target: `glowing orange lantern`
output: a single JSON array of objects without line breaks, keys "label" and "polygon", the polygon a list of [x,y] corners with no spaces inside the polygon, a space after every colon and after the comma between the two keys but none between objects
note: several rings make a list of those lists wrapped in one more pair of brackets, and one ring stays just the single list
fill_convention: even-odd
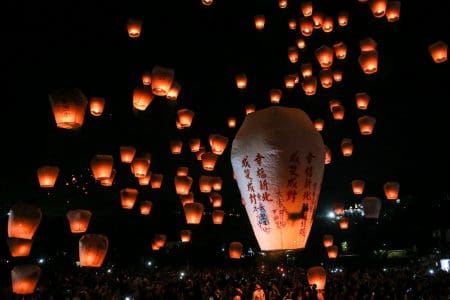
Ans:
[{"label": "glowing orange lantern", "polygon": [[228,127],[231,128],[235,128],[236,126],[236,118],[234,117],[229,117],[227,121]]},{"label": "glowing orange lantern", "polygon": [[151,245],[152,250],[154,251],[158,251],[160,248],[156,243],[154,239],[153,238]]},{"label": "glowing orange lantern", "polygon": [[295,84],[295,80],[296,80],[295,76],[291,75],[286,75],[284,78],[285,85],[286,89],[290,89],[294,88]]},{"label": "glowing orange lantern", "polygon": [[338,247],[334,245],[335,246],[330,246],[326,248],[328,257],[330,259],[336,259],[338,255]]},{"label": "glowing orange lantern", "polygon": [[333,63],[333,53],[334,55],[333,49],[325,45],[322,45],[322,46],[315,50],[315,54],[316,58],[320,64],[322,68],[329,68]]},{"label": "glowing orange lantern", "polygon": [[218,225],[222,224],[223,222],[224,217],[225,213],[223,210],[215,210],[212,212],[212,216],[213,224]]},{"label": "glowing orange lantern", "polygon": [[219,193],[215,192],[211,192],[209,198],[211,203],[214,208],[217,208],[222,206],[222,197]]},{"label": "glowing orange lantern", "polygon": [[150,182],[152,189],[159,189],[161,187],[163,179],[163,175],[161,174],[152,173],[151,178],[151,182]]},{"label": "glowing orange lantern", "polygon": [[211,192],[212,188],[212,177],[210,176],[201,175],[199,179],[199,187],[201,192],[203,193],[207,193]]},{"label": "glowing orange lantern", "polygon": [[11,256],[14,257],[23,257],[28,256],[31,250],[32,244],[32,240],[30,239],[13,238],[9,238],[8,237],[7,242]]},{"label": "glowing orange lantern", "polygon": [[174,69],[159,66],[155,66],[152,70],[152,92],[154,95],[161,96],[166,96],[170,89],[173,83],[174,79]]},{"label": "glowing orange lantern", "polygon": [[130,163],[133,161],[136,151],[135,147],[131,146],[121,146],[120,149],[121,162],[126,163]]},{"label": "glowing orange lantern", "polygon": [[229,257],[232,259],[240,259],[243,249],[243,244],[239,242],[231,242],[229,246]]},{"label": "glowing orange lantern", "polygon": [[343,71],[341,70],[333,70],[333,80],[336,82],[341,82],[343,77]]},{"label": "glowing orange lantern", "polygon": [[247,85],[247,78],[246,74],[238,74],[235,76],[236,84],[238,89],[245,89]]},{"label": "glowing orange lantern", "polygon": [[200,146],[199,150],[196,153],[196,157],[198,161],[201,161],[202,160],[202,156],[206,151],[204,146]]},{"label": "glowing orange lantern", "polygon": [[300,30],[303,36],[307,37],[312,35],[314,27],[313,19],[310,17],[302,17],[301,19],[300,17],[299,24]]},{"label": "glowing orange lantern", "polygon": [[295,63],[298,62],[299,56],[296,47],[288,47],[288,57],[291,63]]},{"label": "glowing orange lantern", "polygon": [[353,147],[352,140],[349,138],[343,138],[341,142],[341,148],[342,152],[345,157],[351,156],[353,152]]},{"label": "glowing orange lantern", "polygon": [[349,227],[349,222],[347,218],[346,217],[342,217],[339,222],[339,226],[341,230],[347,230]]},{"label": "glowing orange lantern", "polygon": [[149,71],[145,71],[142,76],[142,84],[147,86],[150,85],[151,85],[151,73]]},{"label": "glowing orange lantern", "polygon": [[174,181],[177,195],[186,195],[189,193],[193,180],[191,177],[187,176],[175,176]]},{"label": "glowing orange lantern", "polygon": [[344,27],[348,25],[348,19],[349,15],[347,11],[342,11],[338,13],[338,22],[339,26]]},{"label": "glowing orange lantern", "polygon": [[344,204],[339,202],[338,202],[334,204],[336,205],[335,206],[334,211],[336,215],[343,215],[344,213]]},{"label": "glowing orange lantern", "polygon": [[359,118],[358,117],[358,122],[361,134],[364,135],[371,135],[373,131],[374,127],[376,123],[376,119],[374,117],[368,116],[367,115]]},{"label": "glowing orange lantern", "polygon": [[278,0],[278,4],[281,9],[285,9],[286,8],[288,4],[288,0]]},{"label": "glowing orange lantern", "polygon": [[357,108],[361,110],[366,110],[371,99],[371,98],[367,93],[361,92],[363,93],[358,93],[355,95],[356,103]]},{"label": "glowing orange lantern", "polygon": [[335,105],[337,106],[333,106],[332,111],[333,116],[334,120],[343,120],[345,115],[345,110],[344,106],[340,105]]},{"label": "glowing orange lantern", "polygon": [[314,121],[314,126],[318,132],[322,131],[325,123],[326,122],[322,119],[319,118]]},{"label": "glowing orange lantern", "polygon": [[333,82],[333,74],[331,70],[332,69],[322,69],[319,73],[319,77],[323,88],[329,88],[332,86]]},{"label": "glowing orange lantern", "polygon": [[92,97],[90,100],[89,104],[91,116],[92,115],[96,117],[101,116],[104,110],[105,103],[105,99],[101,97]]},{"label": "glowing orange lantern", "polygon": [[204,208],[203,204],[196,202],[192,203],[188,203],[183,206],[184,210],[187,224],[200,224],[202,217],[204,209]]},{"label": "glowing orange lantern", "polygon": [[317,290],[322,292],[325,288],[326,282],[326,272],[324,268],[319,266],[315,266],[317,267],[312,267],[307,270],[307,277],[309,285],[315,285]]},{"label": "glowing orange lantern", "polygon": [[325,145],[325,162],[324,160],[325,165],[330,164],[332,160],[332,154],[330,149]]},{"label": "glowing orange lantern", "polygon": [[126,209],[132,209],[136,201],[138,194],[138,190],[131,188],[125,188],[120,191],[121,203],[123,208]]},{"label": "glowing orange lantern", "polygon": [[182,150],[182,146],[183,144],[181,140],[171,140],[170,143],[171,153],[175,155],[179,155],[180,154]]},{"label": "glowing orange lantern", "polygon": [[333,112],[333,108],[339,106],[343,104],[338,100],[334,99],[333,99],[329,101],[329,107],[331,112]]},{"label": "glowing orange lantern", "polygon": [[291,19],[288,21],[288,25],[289,29],[294,30],[296,29],[297,24],[295,19]]},{"label": "glowing orange lantern", "polygon": [[67,212],[66,216],[68,220],[71,232],[74,233],[83,233],[87,231],[92,214],[89,210],[77,209],[75,210],[71,210]]},{"label": "glowing orange lantern", "polygon": [[187,167],[181,166],[177,168],[177,170],[176,175],[179,176],[188,176],[189,168]]},{"label": "glowing orange lantern", "polygon": [[224,151],[226,148],[228,142],[228,138],[219,134],[211,134],[209,137],[209,142],[211,149],[212,153],[213,153],[216,155],[222,155]]},{"label": "glowing orange lantern", "polygon": [[155,244],[158,248],[158,249],[165,246],[166,240],[167,240],[167,236],[164,234],[155,234],[155,235],[153,240]]},{"label": "glowing orange lantern", "polygon": [[395,22],[399,20],[400,16],[401,2],[399,1],[389,1],[388,3],[387,1],[386,13],[386,17],[389,23],[390,22]]},{"label": "glowing orange lantern", "polygon": [[101,267],[108,250],[109,242],[107,237],[103,235],[97,234],[87,234],[83,235],[79,241],[79,251],[80,267]]},{"label": "glowing orange lantern", "polygon": [[83,93],[78,89],[70,89],[68,90],[61,90],[55,91],[49,94],[49,98],[56,124],[58,128],[69,129],[78,129],[83,125],[86,108],[88,103],[87,99]]},{"label": "glowing orange lantern", "polygon": [[303,82],[302,83],[302,87],[306,95],[311,96],[315,94],[316,92],[317,84],[317,80],[315,76],[312,76],[305,78]]},{"label": "glowing orange lantern", "polygon": [[333,45],[335,55],[337,59],[342,60],[346,58],[347,51],[347,47],[345,43],[344,42],[340,42]]},{"label": "glowing orange lantern", "polygon": [[333,245],[333,236],[331,235],[327,235],[327,234],[323,236],[323,244],[325,248],[329,247]]},{"label": "glowing orange lantern", "polygon": [[109,178],[100,180],[100,184],[103,186],[108,187],[112,186],[116,174],[116,170],[114,168],[111,173],[111,176]]},{"label": "glowing orange lantern", "polygon": [[189,145],[191,152],[193,152],[194,153],[199,151],[201,144],[201,140],[198,138],[191,138],[189,141]]},{"label": "glowing orange lantern", "polygon": [[311,16],[313,12],[313,6],[311,2],[309,1],[305,1],[300,4],[302,13],[305,17]]},{"label": "glowing orange lantern", "polygon": [[296,44],[299,49],[304,49],[306,47],[306,43],[304,39],[300,38],[298,40],[297,38]]},{"label": "glowing orange lantern", "polygon": [[169,100],[173,101],[177,100],[179,94],[181,90],[181,86],[178,82],[174,81],[167,94],[166,98]]},{"label": "glowing orange lantern", "polygon": [[142,28],[142,20],[136,19],[129,19],[127,23],[127,28],[129,37],[132,38],[137,38],[140,36]]},{"label": "glowing orange lantern", "polygon": [[254,21],[256,29],[260,31],[264,29],[265,23],[265,16],[263,15],[257,15],[254,17]]},{"label": "glowing orange lantern", "polygon": [[40,223],[42,216],[41,209],[33,205],[25,204],[16,204],[9,210],[8,225],[8,237],[12,238],[31,239],[36,231]]},{"label": "glowing orange lantern", "polygon": [[146,176],[142,177],[139,177],[138,180],[139,185],[144,186],[146,186],[150,184],[151,178],[151,172],[149,171]]},{"label": "glowing orange lantern", "polygon": [[362,52],[359,57],[358,61],[362,69],[365,74],[373,74],[377,72],[378,68],[378,52],[375,50],[371,51]]},{"label": "glowing orange lantern", "polygon": [[148,175],[148,171],[150,166],[150,160],[145,157],[134,157],[134,158],[131,164],[131,169],[135,177],[140,178],[142,178]]},{"label": "glowing orange lantern", "polygon": [[431,44],[428,48],[429,51],[432,58],[435,63],[441,63],[447,61],[448,51],[448,47],[446,43],[442,41],[438,41],[435,43]]},{"label": "glowing orange lantern", "polygon": [[178,120],[183,128],[190,127],[194,116],[195,114],[194,112],[188,109],[181,109],[177,111],[178,119]]},{"label": "glowing orange lantern", "polygon": [[149,215],[151,211],[153,204],[151,201],[144,201],[140,202],[140,213],[143,215]]},{"label": "glowing orange lantern", "polygon": [[322,28],[323,31],[327,33],[332,32],[334,27],[334,22],[332,17],[328,16],[326,16],[323,21]]},{"label": "glowing orange lantern", "polygon": [[202,4],[206,6],[209,6],[213,4],[213,0],[202,0]]},{"label": "glowing orange lantern", "polygon": [[57,179],[59,172],[59,168],[55,166],[41,166],[37,171],[38,180],[41,188],[53,188]]},{"label": "glowing orange lantern", "polygon": [[194,203],[194,194],[191,192],[190,192],[186,195],[180,195],[180,199],[182,206],[183,206],[188,203]]},{"label": "glowing orange lantern", "polygon": [[390,181],[388,182],[386,182],[383,187],[384,189],[385,195],[388,200],[397,200],[398,198],[399,193],[400,185],[398,182]]},{"label": "glowing orange lantern", "polygon": [[214,191],[220,191],[222,188],[223,181],[222,181],[221,177],[217,176],[213,177],[212,178],[212,186]]},{"label": "glowing orange lantern", "polygon": [[143,111],[150,105],[153,100],[154,97],[149,86],[137,86],[133,91],[133,107],[138,110]]},{"label": "glowing orange lantern", "polygon": [[364,212],[364,216],[365,218],[374,219],[378,219],[381,209],[381,204],[382,206],[381,200],[377,197],[364,197],[362,200],[362,204]]},{"label": "glowing orange lantern", "polygon": [[255,112],[256,110],[255,105],[251,104],[247,104],[245,107],[246,116],[247,115],[248,115]]},{"label": "glowing orange lantern", "polygon": [[12,288],[13,293],[20,295],[24,295],[33,294],[39,280],[41,274],[41,270],[38,266],[29,264],[27,265],[17,265],[11,270]]},{"label": "glowing orange lantern", "polygon": [[361,52],[372,51],[377,49],[377,42],[373,39],[370,37],[367,38],[360,41],[360,48]]},{"label": "glowing orange lantern", "polygon": [[202,166],[204,170],[209,171],[213,171],[215,167],[218,157],[218,156],[210,152],[206,152],[201,156],[202,162]]},{"label": "glowing orange lantern", "polygon": [[318,29],[322,28],[323,23],[324,19],[324,14],[319,11],[314,11],[312,16],[313,26],[314,29]]},{"label": "glowing orange lantern", "polygon": [[385,16],[387,5],[387,0],[371,0],[369,3],[370,8],[374,17],[379,18]]},{"label": "glowing orange lantern", "polygon": [[313,72],[312,64],[310,63],[305,63],[300,66],[302,67],[300,67],[303,78],[307,78],[312,76]]},{"label": "glowing orange lantern", "polygon": [[186,243],[190,242],[192,234],[191,230],[181,230],[180,233],[181,241],[182,243]]},{"label": "glowing orange lantern", "polygon": [[353,193],[356,195],[362,195],[364,191],[365,185],[365,181],[363,180],[353,180],[351,183]]}]

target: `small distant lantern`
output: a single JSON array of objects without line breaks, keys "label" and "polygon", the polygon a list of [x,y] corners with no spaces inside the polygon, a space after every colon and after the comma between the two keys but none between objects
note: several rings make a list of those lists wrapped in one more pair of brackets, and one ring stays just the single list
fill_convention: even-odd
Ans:
[{"label": "small distant lantern", "polygon": [[109,187],[113,185],[114,179],[116,174],[116,170],[114,168],[111,173],[111,176],[109,178],[100,180],[100,183],[102,186]]},{"label": "small distant lantern", "polygon": [[371,0],[369,3],[370,8],[374,17],[376,18],[380,18],[384,16],[385,16],[387,5],[387,0]]},{"label": "small distant lantern", "polygon": [[323,130],[325,122],[323,119],[319,118],[314,121],[314,126],[317,131],[321,132]]},{"label": "small distant lantern", "polygon": [[245,107],[245,111],[246,115],[248,115],[255,112],[256,110],[256,108],[254,104],[247,104]]},{"label": "small distant lantern", "polygon": [[41,188],[53,188],[55,184],[58,177],[59,172],[59,168],[55,166],[41,166],[37,171],[37,175],[39,183]]},{"label": "small distant lantern", "polygon": [[167,237],[165,234],[155,234],[154,238],[154,242],[158,248],[158,249],[164,247],[166,243]]},{"label": "small distant lantern", "polygon": [[247,85],[247,78],[246,74],[238,74],[235,76],[236,84],[238,89],[245,89]]},{"label": "small distant lantern", "polygon": [[315,285],[317,290],[322,292],[325,288],[326,282],[326,272],[324,268],[319,266],[315,266],[317,267],[312,267],[307,270],[307,276],[308,282],[310,286]]},{"label": "small distant lantern", "polygon": [[315,50],[315,55],[317,60],[320,64],[322,68],[329,68],[333,63],[333,53],[334,55],[333,49],[325,45],[322,45],[322,46]]},{"label": "small distant lantern", "polygon": [[175,176],[174,181],[177,195],[187,195],[189,192],[190,191],[193,180],[191,177],[187,176]]},{"label": "small distant lantern", "polygon": [[222,206],[222,199],[223,199],[221,195],[217,192],[211,192],[209,198],[211,203],[214,208],[217,208]]},{"label": "small distant lantern", "polygon": [[387,14],[385,14],[388,21],[389,22],[395,22],[399,20],[400,16],[401,2],[399,1],[389,1],[388,3],[387,1],[386,13]]},{"label": "small distant lantern", "polygon": [[212,153],[216,155],[222,155],[226,148],[228,143],[228,138],[219,134],[211,134],[209,137],[209,142],[211,149]]},{"label": "small distant lantern", "polygon": [[234,117],[229,117],[227,120],[228,127],[231,128],[235,128],[236,126],[236,118]]},{"label": "small distant lantern", "polygon": [[32,240],[30,239],[13,238],[9,238],[8,237],[7,242],[11,256],[14,257],[24,257],[28,256],[31,250],[32,244]]},{"label": "small distant lantern", "polygon": [[430,54],[432,58],[435,63],[441,63],[447,61],[448,51],[448,47],[446,43],[442,41],[437,41],[429,46],[428,49]]},{"label": "small distant lantern", "polygon": [[330,259],[336,259],[338,255],[338,247],[334,245],[335,246],[330,246],[326,248],[328,257]]},{"label": "small distant lantern", "polygon": [[42,214],[41,209],[33,205],[25,204],[16,204],[12,206],[8,214],[8,237],[13,238],[32,239],[40,223],[42,218]]},{"label": "small distant lantern", "polygon": [[332,112],[334,120],[343,120],[345,115],[345,110],[344,106],[340,105],[339,105],[332,107]]},{"label": "small distant lantern", "polygon": [[199,179],[199,188],[202,193],[210,193],[212,189],[212,177],[210,176],[201,175]]},{"label": "small distant lantern", "polygon": [[153,239],[151,244],[151,248],[153,251],[157,251],[160,250],[160,246],[159,248],[158,245],[157,245],[155,240]]},{"label": "small distant lantern", "polygon": [[299,57],[298,52],[296,47],[288,47],[288,57],[291,63],[294,63],[298,62]]},{"label": "small distant lantern", "polygon": [[269,93],[270,93],[270,99],[271,103],[276,104],[278,104],[280,102],[282,94],[282,91],[278,89],[271,89]]},{"label": "small distant lantern", "polygon": [[342,81],[343,75],[343,71],[341,70],[333,70],[333,80],[338,83]]},{"label": "small distant lantern", "polygon": [[220,176],[214,176],[216,177],[212,177],[212,187],[214,191],[219,191],[223,188],[222,187],[223,182]]},{"label": "small distant lantern", "polygon": [[365,181],[363,180],[353,180],[351,183],[353,194],[358,195],[362,195],[364,191],[365,185]]},{"label": "small distant lantern", "polygon": [[202,155],[201,160],[202,158],[202,166],[204,170],[209,171],[213,171],[215,167],[217,160],[218,156],[210,152],[206,152]]},{"label": "small distant lantern", "polygon": [[204,146],[200,146],[199,150],[196,153],[196,157],[198,161],[200,161],[203,159],[201,158],[202,156],[206,151]]},{"label": "small distant lantern", "polygon": [[191,230],[181,230],[180,233],[181,242],[183,243],[187,243],[190,242],[192,234]]},{"label": "small distant lantern", "polygon": [[302,67],[300,67],[303,78],[305,78],[305,79],[312,76],[313,72],[313,68],[311,63],[305,63],[300,66]]},{"label": "small distant lantern", "polygon": [[392,181],[388,181],[390,182],[386,182],[383,187],[384,189],[385,195],[388,200],[397,200],[398,198],[399,193],[400,185],[398,182]]},{"label": "small distant lantern", "polygon": [[148,171],[150,166],[150,162],[147,158],[143,157],[134,157],[134,158],[131,164],[131,169],[135,177],[140,178],[141,178],[145,177],[148,173]]},{"label": "small distant lantern", "polygon": [[138,194],[138,190],[131,188],[125,188],[120,191],[121,203],[123,208],[126,209],[132,209],[137,199]]},{"label": "small distant lantern", "polygon": [[302,13],[305,17],[308,17],[312,15],[313,11],[313,6],[311,2],[309,1],[305,1],[300,4]]},{"label": "small distant lantern", "polygon": [[328,16],[326,16],[323,21],[322,28],[323,31],[327,33],[332,32],[334,27],[334,22],[332,17]]},{"label": "small distant lantern", "polygon": [[265,23],[265,16],[263,15],[256,15],[254,18],[254,22],[256,29],[260,31],[264,29]]},{"label": "small distant lantern", "polygon": [[338,22],[339,26],[344,27],[348,25],[348,21],[349,13],[346,11],[340,11],[338,14]]},{"label": "small distant lantern", "polygon": [[355,96],[356,104],[357,108],[361,110],[366,110],[371,99],[371,98],[367,93],[361,92],[362,93],[357,93]]},{"label": "small distant lantern", "polygon": [[88,102],[86,96],[78,89],[69,89],[67,90],[60,90],[52,92],[49,96],[50,102],[54,116],[56,124],[58,128],[69,129],[78,129],[83,125],[85,112]]},{"label": "small distant lantern", "polygon": [[360,55],[358,59],[359,65],[360,63],[361,68],[365,74],[373,74],[377,72],[378,68],[378,52],[375,50],[371,51],[362,52]]},{"label": "small distant lantern", "polygon": [[213,224],[217,225],[221,225],[223,223],[224,215],[225,217],[225,212],[222,210],[214,210],[212,213],[212,218]]},{"label": "small distant lantern", "polygon": [[129,19],[127,23],[127,28],[128,34],[130,38],[137,38],[140,36],[142,28],[142,20],[138,19]]},{"label": "small distant lantern", "polygon": [[294,30],[296,29],[297,25],[296,21],[295,19],[291,19],[288,21],[288,25],[289,29]]},{"label": "small distant lantern", "polygon": [[183,206],[184,210],[187,224],[200,224],[202,217],[204,209],[204,208],[203,204],[196,202],[192,203],[188,203]]},{"label": "small distant lantern", "polygon": [[175,155],[179,155],[180,154],[182,150],[182,146],[183,144],[181,140],[172,140],[171,139],[170,144],[171,153]]},{"label": "small distant lantern", "polygon": [[317,80],[315,76],[311,76],[306,78],[305,78],[303,82],[302,83],[302,87],[304,91],[307,96],[311,96],[315,94],[316,92],[317,84]]},{"label": "small distant lantern", "polygon": [[177,111],[178,119],[178,120],[183,128],[190,127],[194,116],[195,114],[192,110],[186,109],[181,109]]},{"label": "small distant lantern", "polygon": [[96,117],[101,116],[104,110],[105,104],[105,98],[99,97],[92,97],[89,102],[90,111],[91,115]]},{"label": "small distant lantern", "polygon": [[311,17],[302,17],[301,19],[300,17],[299,24],[300,30],[303,36],[308,37],[312,35],[314,29],[314,25],[313,20]]},{"label": "small distant lantern", "polygon": [[326,146],[325,147],[325,165],[330,164],[332,160],[332,154],[330,149]]},{"label": "small distant lantern", "polygon": [[150,86],[137,86],[133,91],[133,107],[138,110],[142,111],[146,110],[153,100],[154,96],[151,91],[151,90]]},{"label": "small distant lantern", "polygon": [[377,43],[373,38],[372,40],[371,36],[360,41],[360,48],[361,52],[372,51],[377,49]]},{"label": "small distant lantern", "polygon": [[285,85],[286,89],[290,89],[294,88],[295,84],[295,80],[296,80],[295,76],[291,75],[286,75],[284,78]]},{"label": "small distant lantern", "polygon": [[243,244],[239,242],[231,242],[229,246],[229,257],[232,259],[240,259],[243,249]]},{"label": "small distant lantern", "polygon": [[189,145],[191,152],[193,152],[194,153],[199,151],[201,144],[201,140],[198,138],[191,138],[189,141]]},{"label": "small distant lantern", "polygon": [[101,267],[108,250],[109,244],[108,238],[106,236],[98,234],[84,234],[79,241],[79,251],[80,267]]},{"label": "small distant lantern", "polygon": [[278,4],[281,9],[283,9],[287,8],[288,2],[288,0],[278,0]]},{"label": "small distant lantern", "polygon": [[347,230],[349,227],[349,222],[347,218],[346,217],[342,217],[339,222],[339,226],[341,230]]},{"label": "small distant lantern", "polygon": [[300,49],[304,49],[306,47],[306,43],[304,39],[302,38],[298,38],[296,42],[297,47]]},{"label": "small distant lantern", "polygon": [[202,0],[202,4],[205,6],[209,6],[213,4],[213,0]]},{"label": "small distant lantern", "polygon": [[335,203],[335,207],[334,210],[336,215],[343,215],[344,213],[344,204],[340,202],[336,202],[338,203]]},{"label": "small distant lantern", "polygon": [[331,112],[333,112],[333,108],[339,106],[343,104],[338,100],[334,99],[333,99],[329,101],[329,107]]},{"label": "small distant lantern", "polygon": [[341,142],[341,148],[343,155],[343,156],[348,157],[352,155],[353,151],[353,147],[352,140],[349,138],[343,138]]},{"label": "small distant lantern", "polygon": [[319,72],[319,76],[321,84],[323,88],[329,88],[332,86],[333,82],[333,74],[331,69],[323,69]]},{"label": "small distant lantern", "polygon": [[139,185],[144,186],[148,186],[150,184],[151,178],[151,172],[148,172],[146,176],[138,178],[138,181]]},{"label": "small distant lantern", "polygon": [[184,206],[185,204],[190,203],[194,203],[194,194],[191,192],[190,192],[186,195],[181,195],[179,196],[180,198],[181,203],[184,208]]},{"label": "small distant lantern", "polygon": [[152,92],[154,95],[161,96],[166,96],[170,89],[173,83],[174,79],[174,69],[159,66],[155,66],[152,70]]},{"label": "small distant lantern", "polygon": [[324,19],[324,16],[322,12],[318,11],[314,11],[312,16],[313,26],[314,29],[318,29],[322,28],[323,23]]},{"label": "small distant lantern", "polygon": [[174,81],[167,94],[166,98],[169,100],[173,101],[177,100],[179,94],[181,90],[181,86],[178,82]]},{"label": "small distant lantern", "polygon": [[333,236],[331,235],[325,234],[323,237],[323,244],[325,248],[329,247],[333,245]]},{"label": "small distant lantern", "polygon": [[337,59],[342,60],[346,58],[347,51],[347,47],[345,43],[344,42],[340,42],[333,45],[335,55]]},{"label": "small distant lantern", "polygon": [[142,78],[142,84],[146,86],[151,85],[151,72],[147,71],[146,70],[143,74],[141,80]]},{"label": "small distant lantern", "polygon": [[161,188],[162,183],[163,179],[163,174],[160,174],[152,173],[151,178],[150,184],[151,184],[152,189],[157,189]]},{"label": "small distant lantern", "polygon": [[35,290],[41,274],[41,269],[35,265],[28,264],[26,265],[18,265],[14,267],[11,271],[12,290],[14,294],[22,295],[26,295],[33,294]]},{"label": "small distant lantern", "polygon": [[89,225],[92,214],[89,210],[79,209],[75,209],[77,210],[71,210],[67,212],[66,216],[68,220],[71,232],[74,233],[82,233],[86,232]]},{"label": "small distant lantern", "polygon": [[187,167],[181,166],[180,165],[177,169],[176,175],[179,176],[188,176],[189,168]]},{"label": "small distant lantern", "polygon": [[374,127],[376,123],[376,119],[374,117],[368,116],[367,115],[359,118],[358,117],[358,122],[361,134],[364,135],[371,135],[373,131]]},{"label": "small distant lantern", "polygon": [[121,146],[120,149],[121,162],[126,163],[130,163],[133,161],[136,151],[135,147],[131,146]]},{"label": "small distant lantern", "polygon": [[140,202],[140,211],[141,215],[149,215],[151,211],[153,204],[151,201],[144,201]]}]

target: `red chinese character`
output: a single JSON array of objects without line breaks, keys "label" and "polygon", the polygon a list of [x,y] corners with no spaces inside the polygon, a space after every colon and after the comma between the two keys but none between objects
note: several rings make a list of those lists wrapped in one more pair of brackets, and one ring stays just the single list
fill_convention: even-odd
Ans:
[{"label": "red chinese character", "polygon": [[249,200],[250,198],[250,203],[256,203],[256,196],[253,192],[251,195],[250,193]]},{"label": "red chinese character", "polygon": [[266,178],[267,176],[263,168],[258,168],[257,171],[257,176],[260,178]]},{"label": "red chinese character", "polygon": [[252,180],[252,177],[250,175],[250,169],[244,169],[245,178],[250,179],[248,180]]},{"label": "red chinese character", "polygon": [[259,153],[257,153],[256,158],[253,160],[257,162],[258,166],[261,166],[262,160],[262,159],[266,157],[263,156]]},{"label": "red chinese character", "polygon": [[247,187],[249,192],[253,192],[254,193],[255,192],[254,189],[252,182],[248,182]]},{"label": "red chinese character", "polygon": [[268,190],[268,184],[265,178],[264,180],[260,181],[262,180],[259,181],[260,185],[260,190]]},{"label": "red chinese character", "polygon": [[262,195],[262,201],[273,201],[270,196],[270,193],[266,192],[265,191]]},{"label": "red chinese character", "polygon": [[246,156],[242,161],[242,167],[245,168],[250,168],[250,166],[248,160],[248,156]]},{"label": "red chinese character", "polygon": [[310,201],[312,200],[312,196],[310,191],[308,190],[304,192],[303,197],[303,201]]}]

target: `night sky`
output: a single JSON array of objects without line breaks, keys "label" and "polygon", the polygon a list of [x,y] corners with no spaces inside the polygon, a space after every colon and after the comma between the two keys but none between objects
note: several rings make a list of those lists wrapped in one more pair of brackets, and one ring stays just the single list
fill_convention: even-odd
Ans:
[{"label": "night sky", "polygon": [[[300,71],[299,64],[289,63],[286,50],[301,36],[299,30],[289,30],[287,22],[291,17],[300,18],[299,1],[290,0],[287,9],[281,11],[276,0],[214,0],[213,6],[203,6],[200,0],[183,1],[85,1],[7,1],[3,11],[1,68],[4,72],[1,117],[3,159],[0,192],[1,255],[7,258],[6,235],[7,213],[12,204],[21,201],[37,204],[43,210],[44,218],[35,238],[32,254],[55,253],[63,249],[76,255],[78,238],[70,235],[65,215],[68,209],[80,208],[91,209],[93,216],[89,232],[106,234],[110,238],[112,253],[151,254],[150,243],[154,233],[167,233],[169,240],[176,241],[180,229],[186,228],[182,207],[172,185],[177,166],[188,166],[197,201],[208,203],[208,197],[198,192],[198,177],[205,173],[186,143],[191,137],[199,137],[205,145],[210,133],[219,133],[230,138],[227,150],[219,159],[214,175],[220,175],[225,183],[222,192],[227,215],[222,227],[213,226],[208,215],[194,230],[193,244],[197,243],[200,253],[213,253],[234,240],[242,241],[246,247],[257,248],[232,172],[230,161],[231,142],[245,116],[244,107],[251,102],[259,109],[270,106],[269,90],[275,88],[284,90],[280,105],[304,109],[313,120],[320,117],[325,120],[324,141],[334,154],[332,163],[326,166],[317,214],[306,252],[313,253],[321,247],[322,233],[334,233],[339,241],[348,240],[353,252],[360,253],[387,243],[389,248],[418,246],[428,250],[432,228],[449,228],[450,149],[448,145],[449,127],[447,113],[450,82],[449,63],[435,64],[428,53],[428,45],[438,40],[449,42],[450,8],[448,0],[402,1],[400,22],[388,23],[385,18],[374,19],[367,4],[353,0],[331,1],[312,1],[315,8],[335,17],[340,10],[349,11],[349,26],[335,28],[332,33],[316,32],[306,40],[307,47],[300,51],[300,62],[312,62],[315,74],[321,69],[314,56],[314,50],[324,44],[331,46],[343,40],[348,46],[347,60],[333,63],[344,75],[343,81],[329,89],[318,88],[316,96],[305,96],[301,87],[285,90],[283,75]],[[56,128],[48,97],[49,92],[60,88],[80,88],[87,97],[98,96],[106,98],[105,113],[96,119],[87,110],[83,129],[73,132]],[[141,74],[157,65],[173,68],[182,89],[176,103],[157,96],[145,112],[134,112],[132,106],[132,89],[141,83]],[[379,196],[384,202],[379,222],[356,219],[347,233],[339,233],[338,225],[325,217],[337,201],[352,206],[361,200],[352,194],[350,182],[356,178],[366,179],[366,195]],[[139,187],[128,166],[120,163],[119,150],[120,145],[133,145],[140,151],[152,153],[151,171],[165,175],[162,190]],[[89,161],[96,154],[113,154],[118,174],[113,188],[103,188],[90,177]],[[154,209],[149,217],[140,216],[136,206],[133,211],[125,211],[120,207],[119,190],[125,187],[138,187],[143,198],[153,201]],[[378,42],[379,65],[377,74],[366,76],[358,65],[359,41],[370,36]],[[44,164],[58,165],[61,171],[55,189],[40,190],[35,170]],[[180,131],[175,126],[176,110],[186,107],[196,112],[192,127]],[[375,116],[377,120],[373,136],[361,136],[356,119],[364,114]],[[388,202],[383,195],[383,183],[391,180],[400,182],[400,204]],[[129,39],[125,23],[131,17],[143,19],[143,30],[140,39]],[[345,121],[333,121],[327,102],[334,98],[340,100],[346,108]],[[367,111],[357,111],[354,98],[356,92],[368,92],[372,98]],[[340,140],[345,137],[353,138],[354,155],[346,159],[340,152]],[[169,139],[180,138],[185,142],[182,155],[175,157],[169,152]],[[246,90],[237,90],[234,78],[237,73],[246,73],[249,82]],[[260,32],[254,28],[253,18],[257,13],[266,15],[265,29]],[[227,128],[227,119],[231,115],[238,119],[237,129]],[[361,241],[368,236],[373,238],[371,242]]]}]

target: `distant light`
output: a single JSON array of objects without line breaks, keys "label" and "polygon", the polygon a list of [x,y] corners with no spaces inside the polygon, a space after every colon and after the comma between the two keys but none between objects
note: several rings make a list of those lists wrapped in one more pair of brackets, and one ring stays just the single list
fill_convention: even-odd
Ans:
[{"label": "distant light", "polygon": [[151,260],[150,262],[149,260],[147,263],[147,266],[151,266],[152,264]]},{"label": "distant light", "polygon": [[382,271],[387,272],[387,269],[385,268],[382,269],[384,270]]},{"label": "distant light", "polygon": [[45,263],[45,259],[43,258],[39,258],[38,261],[39,264],[44,264]]},{"label": "distant light", "polygon": [[108,268],[107,273],[111,273],[112,271],[113,270],[109,269]]},{"label": "distant light", "polygon": [[446,272],[450,272],[450,259],[441,259],[440,262],[440,266],[441,270]]},{"label": "distant light", "polygon": [[7,215],[10,216],[10,212],[8,212]]},{"label": "distant light", "polygon": [[436,272],[432,269],[429,269],[428,272],[428,273],[432,275]]},{"label": "distant light", "polygon": [[186,275],[185,274],[184,272],[180,272],[180,276],[182,277]]},{"label": "distant light", "polygon": [[224,252],[225,252],[225,248],[222,248],[221,251]]},{"label": "distant light", "polygon": [[335,218],[335,213],[333,212],[329,212],[327,215],[327,217],[331,219]]},{"label": "distant light", "polygon": [[125,299],[126,300],[131,300],[131,297],[126,296]]},{"label": "distant light", "polygon": [[402,203],[401,202],[400,198],[399,200],[398,198],[395,202],[398,204]]}]

